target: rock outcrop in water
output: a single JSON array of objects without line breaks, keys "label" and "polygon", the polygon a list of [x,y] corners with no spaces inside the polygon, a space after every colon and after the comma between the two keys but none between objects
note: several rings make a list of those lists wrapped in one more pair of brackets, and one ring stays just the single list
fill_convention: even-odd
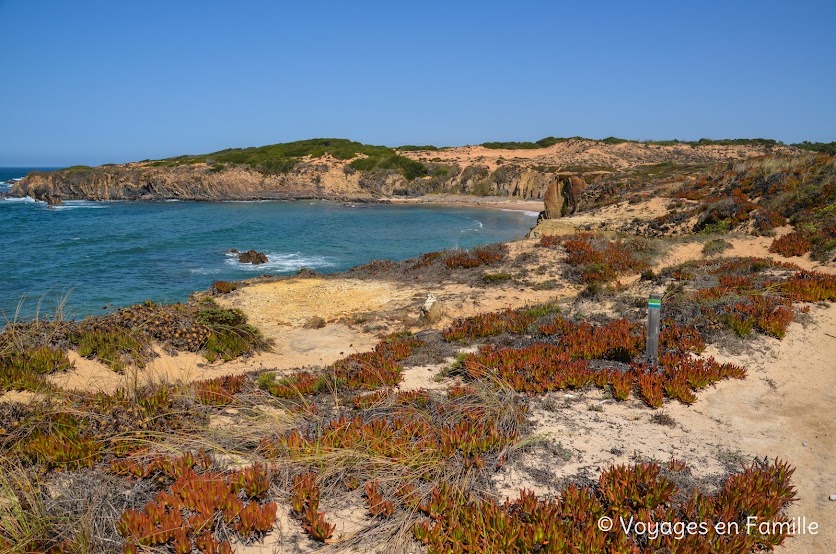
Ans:
[{"label": "rock outcrop in water", "polygon": [[63,202],[60,196],[51,195],[47,195],[45,199],[42,200],[46,201],[49,206],[59,206],[63,204]]},{"label": "rock outcrop in water", "polygon": [[238,258],[239,262],[251,264],[256,265],[266,263],[269,261],[267,256],[265,254],[251,249],[251,250],[238,254]]},{"label": "rock outcrop in water", "polygon": [[[174,159],[94,167],[78,166],[54,172],[34,172],[12,187],[11,196],[30,196],[37,199],[140,200],[180,199],[184,200],[329,199],[357,202],[374,201],[397,196],[415,196],[434,193],[498,196],[526,199],[544,199],[550,183],[560,176],[576,176],[569,183],[574,191],[601,176],[640,166],[665,163],[684,164],[701,164],[739,160],[766,152],[796,151],[789,147],[729,146],[655,145],[635,143],[616,144],[580,139],[570,139],[545,148],[530,150],[508,150],[468,147],[421,151],[407,150],[388,153],[393,168],[381,169],[379,164],[368,170],[362,169],[363,153],[352,159],[338,159],[328,154],[295,158],[286,166],[278,167],[214,162],[206,156],[186,160]],[[397,164],[413,164],[405,169]],[[422,170],[415,174],[415,165]]]}]

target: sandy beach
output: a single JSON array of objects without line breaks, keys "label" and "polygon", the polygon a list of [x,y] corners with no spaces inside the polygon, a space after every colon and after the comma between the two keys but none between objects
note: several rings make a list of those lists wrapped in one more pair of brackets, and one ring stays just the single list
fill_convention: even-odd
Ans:
[{"label": "sandy beach", "polygon": [[489,196],[481,197],[470,195],[440,194],[430,194],[417,197],[394,197],[386,199],[392,204],[415,205],[425,204],[457,207],[464,206],[533,212],[538,213],[544,209],[543,200],[528,200],[497,196]]}]

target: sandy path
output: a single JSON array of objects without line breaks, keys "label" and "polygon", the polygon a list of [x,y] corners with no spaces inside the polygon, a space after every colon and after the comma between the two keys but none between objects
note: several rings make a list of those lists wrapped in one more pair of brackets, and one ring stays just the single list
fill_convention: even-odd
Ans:
[{"label": "sandy path", "polygon": [[829,495],[836,494],[836,429],[833,424],[836,413],[836,304],[827,307],[816,309],[811,322],[805,327],[798,323],[792,323],[783,341],[764,339],[765,349],[736,356],[713,352],[719,361],[736,360],[750,368],[750,376],[744,381],[732,382],[710,391],[698,406],[704,415],[716,421],[720,431],[731,439],[735,437],[742,450],[762,456],[777,457],[790,462],[796,469],[794,477],[800,500],[789,509],[790,516],[806,516],[807,520],[819,523],[821,534],[800,536],[789,543],[788,552],[836,553],[836,502],[828,501]]},{"label": "sandy path", "polygon": [[[753,339],[748,353],[733,355],[710,346],[704,355],[747,366],[749,373],[745,380],[724,381],[698,395],[698,401],[691,407],[669,401],[661,412],[650,410],[634,398],[619,404],[595,391],[584,393],[562,392],[549,395],[531,412],[536,425],[535,433],[549,441],[545,453],[526,454],[521,462],[506,468],[493,479],[503,495],[515,496],[522,486],[542,494],[555,493],[560,479],[582,477],[595,480],[607,466],[649,458],[665,461],[673,457],[687,462],[695,478],[718,483],[730,465],[751,461],[753,456],[783,459],[796,468],[793,479],[800,499],[788,509],[790,517],[802,517],[819,525],[818,535],[800,535],[787,542],[785,552],[836,553],[836,505],[828,496],[836,493],[836,438],[833,420],[836,410],[836,305],[813,310],[806,326],[794,321],[783,340],[761,337]],[[650,417],[660,412],[672,418],[669,426],[656,423]]]},{"label": "sandy path", "polygon": [[[273,351],[260,353],[248,358],[242,358],[227,362],[208,363],[201,355],[185,352],[173,357],[157,349],[158,356],[141,369],[129,368],[121,375],[100,362],[79,357],[77,353],[71,350],[67,354],[75,366],[73,370],[49,376],[50,381],[63,389],[112,392],[119,388],[132,389],[138,385],[157,383],[185,383],[222,376],[240,374],[264,369],[286,371],[307,366],[330,364],[351,353],[370,350],[379,342],[376,336],[358,331],[342,324],[335,324],[322,329],[289,328],[273,335],[274,343]],[[8,393],[1,398],[5,401],[19,400],[18,396]]]}]

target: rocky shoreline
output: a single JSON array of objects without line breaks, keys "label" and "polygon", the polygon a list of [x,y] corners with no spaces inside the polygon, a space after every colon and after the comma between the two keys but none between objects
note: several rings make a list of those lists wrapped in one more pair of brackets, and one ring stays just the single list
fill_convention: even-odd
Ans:
[{"label": "rocky shoreline", "polygon": [[351,164],[364,158],[338,159],[329,155],[301,158],[285,172],[266,172],[252,166],[221,164],[210,161],[182,162],[177,158],[93,167],[76,166],[53,172],[34,172],[13,185],[9,196],[56,202],[66,200],[97,200],[151,201],[174,199],[196,201],[241,200],[296,200],[319,199],[353,202],[373,202],[394,199],[410,199],[428,195],[458,195],[478,198],[494,196],[522,200],[542,200],[555,177],[579,177],[589,183],[623,171],[662,164],[695,165],[735,161],[772,152],[797,152],[794,148],[710,146],[663,146],[640,144],[609,144],[585,140],[569,140],[549,147],[533,150],[507,150],[470,147],[451,148],[437,151],[399,151],[397,156],[423,168],[421,175],[408,177],[406,172],[396,169],[358,170]]}]

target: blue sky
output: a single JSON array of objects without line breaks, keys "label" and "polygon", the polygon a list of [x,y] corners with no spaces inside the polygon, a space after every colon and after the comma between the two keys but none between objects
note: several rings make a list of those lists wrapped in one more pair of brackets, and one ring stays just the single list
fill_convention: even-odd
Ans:
[{"label": "blue sky", "polygon": [[0,166],[94,164],[153,158],[317,137],[343,137],[375,144],[474,144],[491,140],[534,140],[547,136],[625,137],[635,139],[765,137],[791,142],[836,140],[836,2],[651,2],[363,2],[200,1],[0,0]]}]

